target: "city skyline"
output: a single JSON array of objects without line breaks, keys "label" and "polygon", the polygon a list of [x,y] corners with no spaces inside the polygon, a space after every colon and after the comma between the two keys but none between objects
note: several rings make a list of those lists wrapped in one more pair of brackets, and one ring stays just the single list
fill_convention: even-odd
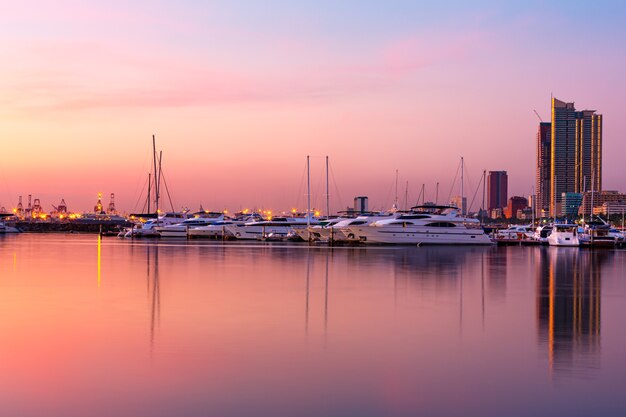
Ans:
[{"label": "city skyline", "polygon": [[[533,109],[549,121],[549,95],[598,109],[604,117],[603,189],[626,190],[621,168],[626,122],[620,115],[624,85],[620,81],[626,56],[620,46],[626,38],[620,19],[625,6],[613,1],[591,10],[580,5],[529,3],[522,5],[450,2],[441,5],[400,2],[393,8],[369,2],[277,4],[267,5],[231,2],[206,5],[186,1],[174,7],[163,2],[133,5],[42,1],[37,9],[12,3],[5,9],[6,23],[0,30],[6,45],[0,70],[3,90],[0,131],[4,142],[0,163],[0,204],[9,209],[15,206],[19,195],[40,198],[47,212],[64,198],[70,210],[91,210],[98,192],[115,194],[119,210],[130,212],[136,207],[150,164],[152,133],[157,135],[157,147],[163,150],[165,171],[176,208],[234,209],[247,207],[304,208],[305,198],[301,187],[306,155],[312,155],[312,183],[321,208],[325,155],[332,161],[332,210],[348,207],[355,195],[368,195],[371,208],[389,208],[394,200],[395,169],[399,170],[400,184],[408,183],[409,202],[416,201],[424,183],[427,201],[435,199],[436,184],[440,183],[440,201],[459,194],[458,184],[452,187],[460,156],[465,157],[468,205],[484,170],[507,170],[509,177],[509,195],[529,196],[535,183],[535,135],[538,121]],[[580,50],[585,50],[590,59],[580,60]]]}]

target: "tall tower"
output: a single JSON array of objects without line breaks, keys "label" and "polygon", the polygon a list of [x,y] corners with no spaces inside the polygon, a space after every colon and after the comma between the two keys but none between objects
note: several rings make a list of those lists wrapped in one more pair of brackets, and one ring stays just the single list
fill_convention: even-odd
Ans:
[{"label": "tall tower", "polygon": [[551,175],[551,122],[541,122],[538,127],[537,138],[537,156],[536,179],[536,200],[534,203],[537,217],[542,217],[542,213],[547,213],[550,211]]},{"label": "tall tower", "polygon": [[551,113],[552,117],[551,130],[551,165],[550,214],[555,217],[561,212],[561,195],[565,192],[573,192],[576,188],[576,114],[573,102],[569,104],[552,97],[552,109]]},{"label": "tall tower", "polygon": [[488,204],[488,209],[490,212],[494,209],[507,207],[508,195],[508,176],[506,171],[490,171],[488,174],[487,184]]}]

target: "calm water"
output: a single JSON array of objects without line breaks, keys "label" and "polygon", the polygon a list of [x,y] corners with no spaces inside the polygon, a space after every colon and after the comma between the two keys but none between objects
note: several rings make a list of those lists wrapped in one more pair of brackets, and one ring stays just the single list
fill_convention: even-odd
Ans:
[{"label": "calm water", "polygon": [[469,247],[329,248],[294,245],[223,245],[211,242],[130,241],[92,236],[26,235],[0,237],[0,416],[550,416],[626,416],[626,272],[626,251],[595,252],[565,248],[473,248]]}]

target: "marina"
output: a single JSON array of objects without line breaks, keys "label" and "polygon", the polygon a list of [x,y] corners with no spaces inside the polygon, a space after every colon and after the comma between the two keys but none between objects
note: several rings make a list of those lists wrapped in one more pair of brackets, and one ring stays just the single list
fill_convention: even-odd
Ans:
[{"label": "marina", "polygon": [[138,416],[202,415],[207,409],[221,416],[318,415],[406,416],[411,415],[522,416],[551,414],[620,416],[626,409],[620,391],[612,389],[626,373],[622,354],[626,331],[620,312],[626,310],[626,285],[622,277],[626,262],[626,250],[594,251],[550,247],[448,246],[313,246],[283,242],[103,238],[87,234],[25,234],[0,236],[0,331],[3,335],[0,371],[13,377],[2,379],[3,413],[25,417],[48,415]]}]

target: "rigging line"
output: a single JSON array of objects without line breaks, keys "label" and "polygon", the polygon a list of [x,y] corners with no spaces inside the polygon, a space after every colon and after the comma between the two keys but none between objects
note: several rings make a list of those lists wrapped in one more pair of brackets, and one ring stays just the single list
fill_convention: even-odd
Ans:
[{"label": "rigging line", "polygon": [[343,204],[344,202],[339,192],[339,190],[334,174],[333,167],[331,162],[329,162],[329,169],[335,190],[335,194],[337,197],[338,202],[339,200],[339,207],[342,208],[345,206]]},{"label": "rigging line", "polygon": [[[138,199],[133,208],[133,211],[136,211],[137,207],[143,196],[143,191],[146,189],[147,183],[149,180],[150,179],[146,179],[142,188],[142,190],[140,194]],[[145,209],[146,203],[144,200],[144,205],[141,211],[143,213]]]},{"label": "rigging line", "polygon": [[464,174],[466,181],[467,179],[467,184],[470,190],[472,188],[473,184],[473,183],[469,174],[470,170],[468,169],[468,165],[466,161],[464,161],[464,170],[465,174]]},{"label": "rigging line", "polygon": [[175,211],[169,190],[165,177],[165,174],[163,170],[161,169],[160,177],[162,178],[166,191],[171,208],[173,212]]},{"label": "rigging line", "polygon": [[471,203],[468,207],[467,210],[468,214],[470,212],[476,197],[477,193],[480,188],[482,181],[482,177],[478,184],[474,193],[473,197],[471,201]]},{"label": "rigging line", "polygon": [[457,165],[457,170],[448,196],[448,202],[450,202],[453,190],[456,183],[456,181],[458,177],[461,166],[461,162],[460,161],[458,167]]},{"label": "rigging line", "polygon": [[384,201],[384,206],[390,207],[394,204],[391,205],[386,204],[389,202],[390,196],[391,195],[393,195],[395,189],[396,179],[395,171],[394,169],[394,174],[392,182]]}]

